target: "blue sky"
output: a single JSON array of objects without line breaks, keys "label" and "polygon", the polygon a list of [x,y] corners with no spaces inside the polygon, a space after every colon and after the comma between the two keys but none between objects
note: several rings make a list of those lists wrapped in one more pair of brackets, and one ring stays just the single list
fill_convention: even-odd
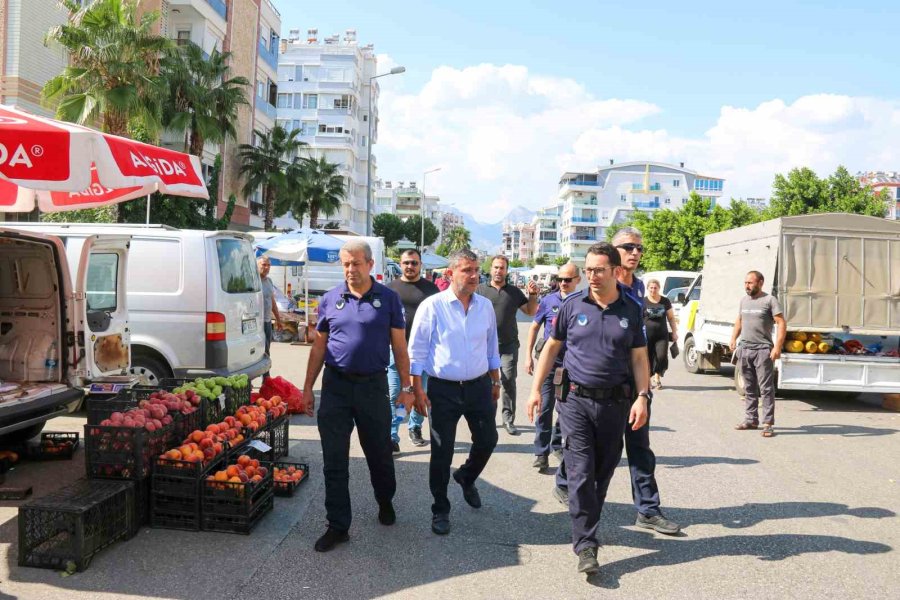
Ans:
[{"label": "blue sky", "polygon": [[[528,76],[572,80],[582,86],[585,96],[598,101],[615,99],[639,101],[655,107],[624,123],[587,123],[584,128],[602,131],[606,153],[630,159],[636,141],[621,141],[610,128],[621,125],[630,133],[665,132],[666,148],[660,154],[687,154],[687,161],[700,170],[720,169],[727,174],[738,172],[708,158],[716,149],[692,146],[709,142],[708,131],[723,122],[723,106],[754,112],[766,103],[779,100],[785,104],[784,120],[798,118],[790,108],[799,99],[825,94],[861,101],[871,98],[892,102],[897,98],[900,79],[896,75],[896,24],[900,15],[900,3],[826,0],[741,3],[723,2],[584,2],[429,2],[343,0],[329,3],[274,0],[282,15],[282,35],[292,28],[318,27],[320,37],[354,27],[362,43],[374,43],[377,52],[408,68],[406,75],[385,79],[385,100],[417,96],[433,81],[435,69],[446,66],[460,72],[479,65],[517,65],[527,68]],[[578,132],[568,132],[572,138],[554,152],[546,178],[555,183],[559,165],[577,155]],[[756,181],[733,179],[733,195],[767,195],[762,174]],[[839,110],[838,127],[849,128],[858,106]],[[900,168],[900,164],[873,164],[871,156],[847,168]],[[802,147],[784,160],[774,159],[776,165],[819,154]],[[504,204],[534,206],[547,202],[538,198],[508,199]],[[385,158],[403,158],[391,141],[381,150]],[[384,110],[383,130],[391,132],[390,110]],[[658,135],[644,150],[658,151]],[[510,97],[510,102],[528,102],[527,95]],[[881,153],[874,156],[890,163],[895,157]],[[814,167],[829,170],[833,165],[827,161]],[[808,138],[817,139],[822,131],[815,129]],[[837,163],[854,157],[834,156]],[[390,167],[384,160],[379,160],[380,169]],[[521,195],[521,191],[507,190],[507,195]],[[673,139],[685,141],[671,149]]]}]

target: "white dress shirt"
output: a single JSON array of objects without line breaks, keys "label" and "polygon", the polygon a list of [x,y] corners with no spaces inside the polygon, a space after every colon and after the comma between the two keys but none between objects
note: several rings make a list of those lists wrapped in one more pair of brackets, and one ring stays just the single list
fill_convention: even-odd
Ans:
[{"label": "white dress shirt", "polygon": [[424,372],[431,376],[454,381],[467,381],[479,377],[488,371],[500,368],[500,360],[495,312],[489,300],[477,294],[472,295],[467,313],[451,287],[442,292],[426,298],[416,311],[409,342],[409,351],[411,363],[411,375],[420,376]]}]

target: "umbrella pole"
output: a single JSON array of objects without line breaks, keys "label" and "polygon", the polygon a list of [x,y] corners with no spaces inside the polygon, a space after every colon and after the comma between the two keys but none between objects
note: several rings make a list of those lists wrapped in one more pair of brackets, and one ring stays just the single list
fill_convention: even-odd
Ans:
[{"label": "umbrella pole", "polygon": [[150,217],[151,199],[151,195],[149,194],[147,195],[146,216],[146,224],[149,225],[150,223]]}]

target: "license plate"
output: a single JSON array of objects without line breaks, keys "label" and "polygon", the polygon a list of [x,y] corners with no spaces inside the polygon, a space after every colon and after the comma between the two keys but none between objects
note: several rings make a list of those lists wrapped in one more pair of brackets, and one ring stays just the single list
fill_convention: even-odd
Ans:
[{"label": "license plate", "polygon": [[248,319],[242,321],[242,334],[255,333],[257,330],[257,323],[256,319]]}]

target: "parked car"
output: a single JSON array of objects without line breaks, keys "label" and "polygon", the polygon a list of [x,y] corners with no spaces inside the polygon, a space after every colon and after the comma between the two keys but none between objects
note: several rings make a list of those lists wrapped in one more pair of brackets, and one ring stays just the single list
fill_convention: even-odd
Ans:
[{"label": "parked car", "polygon": [[69,251],[61,237],[33,231],[0,227],[0,437],[6,442],[22,441],[37,435],[50,418],[76,410],[82,399],[85,387],[93,383],[127,380],[130,351],[130,331],[125,283],[128,259],[129,235],[84,235],[76,249]]},{"label": "parked car", "polygon": [[131,365],[128,372],[137,376],[143,384],[155,385],[164,377],[192,377],[215,375],[248,374],[252,379],[268,371],[271,363],[264,351],[262,293],[250,236],[241,232],[224,231],[181,230],[165,226],[152,225],[56,224],[15,224],[29,231],[46,233],[63,239],[70,265],[79,257],[86,240],[97,233],[125,235],[131,238],[127,284],[128,318],[131,342]]},{"label": "parked car", "polygon": [[657,279],[660,283],[662,295],[669,297],[669,292],[676,288],[685,288],[689,287],[699,274],[698,272],[673,270],[667,270],[663,271],[656,271],[643,273],[639,278],[646,284],[651,279]]}]

